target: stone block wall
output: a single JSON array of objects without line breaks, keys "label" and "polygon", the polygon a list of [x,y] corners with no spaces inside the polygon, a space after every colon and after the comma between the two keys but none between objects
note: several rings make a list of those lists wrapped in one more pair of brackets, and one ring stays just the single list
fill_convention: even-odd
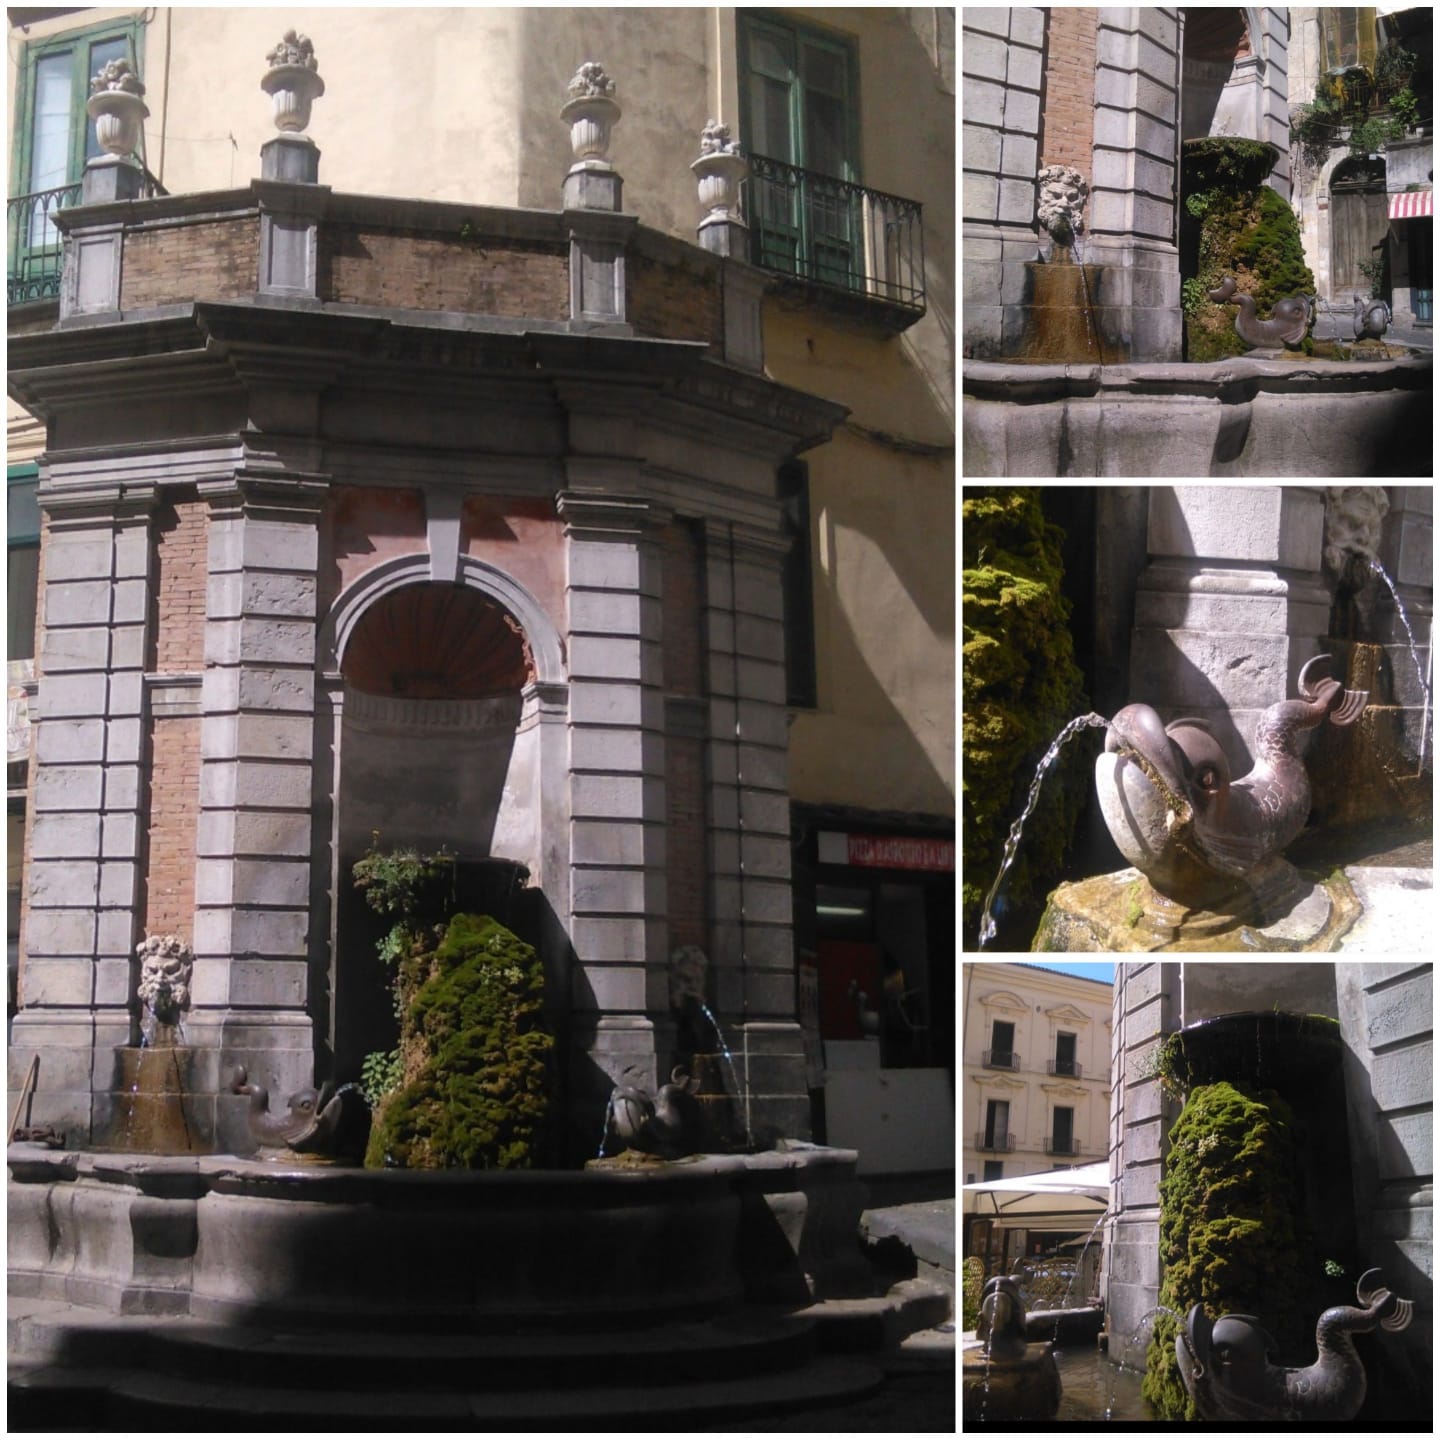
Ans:
[{"label": "stone block wall", "polygon": [[1037,259],[1035,175],[1039,167],[1040,114],[1047,11],[1044,7],[966,7],[963,12],[962,145],[962,219],[964,231],[964,356],[995,359],[1001,354],[1006,305],[1018,306],[1024,297],[1024,262]]},{"label": "stone block wall", "polygon": [[1407,1330],[1386,1336],[1375,1349],[1375,1383],[1380,1402],[1397,1423],[1409,1416],[1421,1430],[1428,1424],[1433,1366],[1433,981],[1429,963],[1395,962],[1336,965],[1341,1028],[1346,1050],[1346,1085],[1355,1208],[1362,1265],[1381,1267],[1384,1284],[1415,1304],[1413,1321]]},{"label": "stone block wall", "polygon": [[1177,10],[1164,7],[1100,7],[1095,81],[1095,138],[1086,259],[1109,267],[1097,296],[1098,324],[1108,348],[1131,361],[1161,361],[1181,359],[1180,281],[1177,242],[1178,175],[1176,165],[1179,112],[1179,19]]},{"label": "stone block wall", "polygon": [[1187,714],[1209,719],[1239,776],[1251,766],[1250,744],[1260,713],[1271,704],[1295,696],[1294,681],[1303,663],[1319,651],[1329,620],[1329,596],[1320,574],[1324,519],[1324,490],[1314,486],[1211,487],[1197,486],[1152,488],[1147,546],[1150,560],[1137,589],[1131,664],[1131,699],[1153,705],[1167,722]]}]

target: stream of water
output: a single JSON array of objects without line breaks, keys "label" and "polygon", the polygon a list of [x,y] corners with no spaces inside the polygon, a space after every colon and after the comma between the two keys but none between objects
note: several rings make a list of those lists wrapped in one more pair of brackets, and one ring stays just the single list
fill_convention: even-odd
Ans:
[{"label": "stream of water", "polygon": [[1006,841],[999,870],[986,898],[979,934],[979,948],[984,948],[994,937],[997,929],[992,910],[1005,875],[1015,858],[1025,823],[1037,803],[1045,776],[1058,757],[1065,743],[1082,730],[1093,727],[1106,728],[1109,721],[1092,712],[1071,720],[1052,741],[1038,765],[1030,786],[1027,802],[1021,814],[1012,826]]},{"label": "stream of water", "polygon": [[1431,702],[1431,688],[1426,669],[1421,663],[1418,649],[1409,618],[1394,581],[1378,560],[1371,558],[1369,567],[1386,583],[1407,636],[1410,653],[1424,697],[1419,761],[1423,768],[1426,739],[1428,733]]}]

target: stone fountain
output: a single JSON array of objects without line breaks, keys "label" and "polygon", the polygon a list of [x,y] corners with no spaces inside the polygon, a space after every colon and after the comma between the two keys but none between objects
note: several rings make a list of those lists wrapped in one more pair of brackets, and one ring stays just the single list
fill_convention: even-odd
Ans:
[{"label": "stone fountain", "polygon": [[984,1284],[975,1341],[966,1346],[963,1357],[963,1411],[967,1424],[1008,1423],[1052,1419],[1061,1400],[1061,1385],[1050,1340],[1032,1339],[1019,1276],[994,1276]]}]

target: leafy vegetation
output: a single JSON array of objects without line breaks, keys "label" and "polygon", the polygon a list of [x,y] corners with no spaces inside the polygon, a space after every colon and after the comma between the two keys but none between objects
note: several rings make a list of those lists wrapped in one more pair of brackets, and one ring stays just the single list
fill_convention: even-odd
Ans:
[{"label": "leafy vegetation", "polygon": [[[963,923],[973,945],[985,896],[997,872],[1009,827],[1022,810],[1034,769],[1057,730],[1081,709],[1081,674],[1074,662],[1068,603],[1061,593],[1061,530],[1045,521],[1038,489],[967,489],[962,509],[963,652],[962,685],[964,767],[962,787],[964,854]],[[1054,881],[1087,794],[1090,768],[1082,746],[1074,744],[1050,776],[1025,831],[1025,840],[1006,879],[1004,894],[1009,904],[1033,904]]]},{"label": "leafy vegetation", "polygon": [[1218,305],[1207,298],[1227,274],[1234,275],[1238,293],[1251,295],[1263,318],[1280,298],[1315,294],[1315,280],[1305,261],[1298,225],[1289,205],[1264,182],[1279,152],[1265,142],[1218,137],[1185,142],[1182,174],[1187,213],[1198,222],[1198,236],[1192,228],[1196,274],[1182,282],[1182,306],[1186,319],[1186,359],[1193,361],[1211,361],[1245,353],[1247,347],[1234,330],[1234,305]]},{"label": "leafy vegetation", "polygon": [[412,1168],[520,1168],[536,1164],[547,1134],[553,1037],[542,1023],[544,969],[534,950],[489,917],[457,913],[455,858],[451,854],[372,850],[353,867],[352,878],[372,909],[394,923],[378,945],[379,958],[390,970],[400,1040],[394,1049],[373,1052],[363,1061],[361,1086],[374,1111],[366,1165]]}]

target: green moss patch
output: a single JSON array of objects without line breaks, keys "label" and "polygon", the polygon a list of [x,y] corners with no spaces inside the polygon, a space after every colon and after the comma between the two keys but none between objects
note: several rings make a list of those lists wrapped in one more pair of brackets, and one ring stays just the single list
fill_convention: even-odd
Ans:
[{"label": "green moss patch", "polygon": [[[1159,1303],[1183,1317],[1198,1303],[1213,1320],[1227,1313],[1251,1314],[1275,1337],[1284,1354],[1295,1354],[1313,1333],[1321,1257],[1316,1257],[1302,1218],[1294,1115],[1274,1091],[1250,1092],[1222,1082],[1195,1088],[1170,1133],[1165,1176],[1161,1183],[1160,1257],[1163,1275]],[[1142,1391],[1161,1419],[1198,1419],[1181,1380],[1173,1346],[1179,1322],[1162,1310],[1156,1317]]]},{"label": "green moss patch", "polygon": [[[985,897],[998,869],[1008,829],[1021,812],[1036,764],[1059,729],[1081,710],[1081,674],[1074,661],[1067,600],[1062,596],[1061,530],[1044,519],[1038,489],[966,489],[963,505],[962,603],[963,889],[963,924],[973,944]],[[1049,777],[1003,889],[1007,905],[1037,905],[1056,878],[1088,789],[1089,771],[1082,746],[1076,742]]]},{"label": "green moss patch", "polygon": [[[1289,205],[1264,182],[1278,152],[1267,143],[1221,137],[1185,142],[1182,166],[1186,233],[1182,250],[1197,245],[1196,273],[1182,283],[1182,303],[1186,320],[1186,360],[1211,361],[1246,353],[1249,348],[1234,331],[1235,306],[1214,304],[1205,297],[1227,274],[1235,277],[1238,293],[1252,295],[1261,318],[1267,318],[1275,302],[1286,297],[1315,294],[1317,286],[1305,261],[1298,223]],[[1310,353],[1311,336],[1305,336],[1305,353]]]},{"label": "green moss patch", "polygon": [[382,1101],[372,1125],[366,1165],[411,1168],[527,1168],[537,1162],[550,1112],[553,1038],[543,1026],[543,968],[534,950],[491,918],[465,914],[454,916],[435,950],[413,949],[400,968],[413,987],[402,1017],[399,1060],[403,1083]]}]

